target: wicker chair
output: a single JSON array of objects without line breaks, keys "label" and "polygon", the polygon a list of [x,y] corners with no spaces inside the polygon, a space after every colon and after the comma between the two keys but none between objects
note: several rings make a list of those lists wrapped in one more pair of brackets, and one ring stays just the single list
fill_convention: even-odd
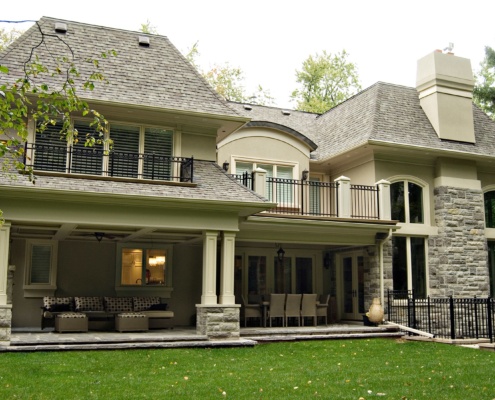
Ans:
[{"label": "wicker chair", "polygon": [[286,294],[270,294],[270,303],[268,312],[268,316],[270,324],[270,327],[272,327],[272,318],[282,318],[282,326],[285,326],[285,302]]},{"label": "wicker chair", "polygon": [[328,309],[330,297],[330,295],[327,295],[324,301],[317,304],[317,319],[321,317],[323,317],[325,322],[325,325],[328,325],[327,317],[328,313]]},{"label": "wicker chair", "polygon": [[301,304],[302,294],[287,294],[285,310],[285,325],[289,327],[288,320],[290,318],[297,318],[298,326],[302,323],[300,322],[301,316]]},{"label": "wicker chair", "polygon": [[259,319],[260,323],[260,327],[261,325],[261,321],[262,317],[261,308],[259,304],[250,304],[246,301],[244,296],[242,296],[243,305],[244,319],[244,325],[246,328],[248,318],[254,318]]},{"label": "wicker chair", "polygon": [[317,309],[316,304],[317,294],[303,294],[302,298],[301,315],[302,322],[302,326],[304,326],[305,317],[309,317],[313,318],[313,323],[316,327],[317,315]]}]

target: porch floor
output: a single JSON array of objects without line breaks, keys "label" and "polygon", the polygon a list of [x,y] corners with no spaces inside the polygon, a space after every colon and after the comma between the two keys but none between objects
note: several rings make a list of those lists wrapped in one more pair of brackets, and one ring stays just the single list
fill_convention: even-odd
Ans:
[{"label": "porch floor", "polygon": [[42,331],[36,328],[12,329],[10,346],[0,346],[0,352],[7,352],[89,350],[132,349],[157,348],[212,347],[253,347],[259,343],[275,341],[350,339],[382,337],[401,337],[402,333],[397,328],[383,325],[376,327],[369,327],[354,323],[339,324],[324,326],[271,328],[249,327],[240,329],[240,339],[208,340],[207,336],[196,334],[196,327],[177,327],[173,329],[159,330],[154,330],[146,332],[130,332],[92,331],[84,333],[58,333],[51,330]]}]

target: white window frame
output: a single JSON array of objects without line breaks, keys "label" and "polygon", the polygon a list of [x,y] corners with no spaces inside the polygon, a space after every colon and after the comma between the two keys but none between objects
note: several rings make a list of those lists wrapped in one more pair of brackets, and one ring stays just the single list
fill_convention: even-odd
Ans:
[{"label": "white window frame", "polygon": [[[115,290],[118,296],[127,296],[142,295],[157,296],[170,299],[173,291],[173,245],[166,245],[139,243],[130,243],[118,243],[116,247],[116,261]],[[122,285],[121,281],[122,273],[122,250],[125,248],[132,248],[144,250],[148,250],[152,249],[165,251],[167,256],[165,275],[165,285]]]},{"label": "white window frame", "polygon": [[[26,264],[23,289],[24,291],[24,297],[34,297],[53,296],[57,287],[56,283],[58,254],[58,241],[53,240],[35,239],[26,239]],[[36,246],[48,246],[50,249],[50,269],[48,282],[44,283],[31,283],[33,247]]]}]

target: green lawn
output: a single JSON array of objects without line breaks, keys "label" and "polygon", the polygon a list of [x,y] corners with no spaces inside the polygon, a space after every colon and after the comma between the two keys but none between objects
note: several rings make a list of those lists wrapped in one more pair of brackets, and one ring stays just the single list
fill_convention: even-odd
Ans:
[{"label": "green lawn", "polygon": [[386,339],[368,340],[310,341],[265,344],[252,348],[179,349],[17,353],[0,353],[0,399],[166,399],[173,398],[196,399],[283,399],[290,398],[355,399],[495,399],[495,353],[447,345]]}]

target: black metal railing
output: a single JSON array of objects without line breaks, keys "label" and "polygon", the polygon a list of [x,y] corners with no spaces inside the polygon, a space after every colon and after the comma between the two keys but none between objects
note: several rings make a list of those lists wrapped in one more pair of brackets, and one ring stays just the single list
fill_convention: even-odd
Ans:
[{"label": "black metal railing", "polygon": [[351,184],[351,218],[374,219],[379,219],[378,204],[378,186],[356,185]]},{"label": "black metal railing", "polygon": [[405,326],[432,334],[436,337],[451,339],[475,339],[486,338],[493,342],[494,324],[495,298],[481,298],[475,297],[471,298],[437,297],[415,298],[413,291],[397,291],[389,290],[388,295],[388,320]]},{"label": "black metal railing", "polygon": [[25,147],[24,164],[38,171],[60,172],[70,174],[82,174],[102,176],[133,178],[166,181],[193,182],[194,165],[193,158],[175,157],[161,155],[153,153],[141,153],[112,151],[106,151],[100,148],[78,146],[54,145],[44,145],[27,143]]}]

